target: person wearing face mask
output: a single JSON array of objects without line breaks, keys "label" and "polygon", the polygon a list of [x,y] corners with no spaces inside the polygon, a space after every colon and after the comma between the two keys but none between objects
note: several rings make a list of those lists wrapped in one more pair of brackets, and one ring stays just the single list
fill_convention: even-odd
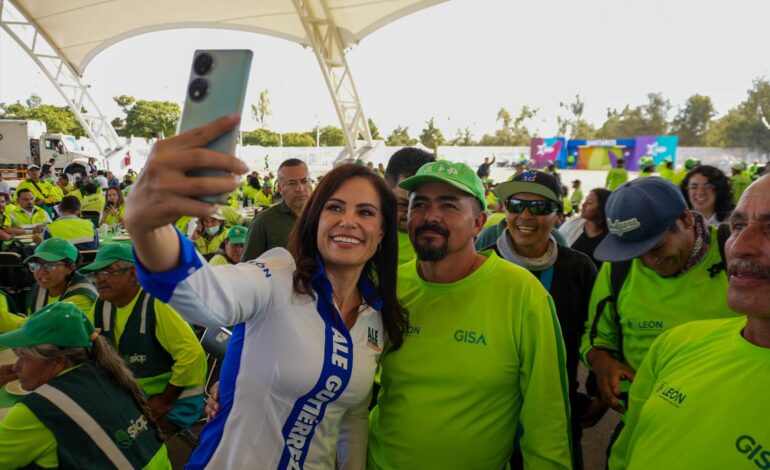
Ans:
[{"label": "person wearing face mask", "polygon": [[701,165],[690,170],[680,185],[681,190],[690,209],[703,215],[711,226],[717,226],[728,219],[734,206],[732,189],[728,178],[722,171],[715,167],[707,165]]},{"label": "person wearing face mask", "polygon": [[226,240],[209,262],[211,266],[227,264],[236,264],[240,262],[242,256],[244,244],[246,240],[247,228],[243,226],[233,226],[227,232]]},{"label": "person wearing face mask", "polygon": [[[596,268],[590,259],[584,254],[557,243],[551,234],[554,227],[563,221],[563,196],[558,179],[549,173],[531,170],[515,176],[513,180],[499,184],[495,190],[499,199],[504,202],[506,217],[506,229],[495,244],[485,248],[494,250],[500,257],[524,268],[538,278],[543,286],[552,295],[566,349],[566,368],[568,377],[571,414],[573,468],[582,470],[581,419],[591,402],[587,396],[578,393],[578,380],[577,376],[580,342],[586,320],[591,289],[596,277]],[[511,464],[512,468],[523,468],[522,456],[519,452],[514,454]]]},{"label": "person wearing face mask", "polygon": [[212,257],[216,251],[226,239],[227,233],[221,209],[218,209],[215,213],[210,216],[200,218],[197,226],[191,238],[194,242],[198,252],[208,259]]}]

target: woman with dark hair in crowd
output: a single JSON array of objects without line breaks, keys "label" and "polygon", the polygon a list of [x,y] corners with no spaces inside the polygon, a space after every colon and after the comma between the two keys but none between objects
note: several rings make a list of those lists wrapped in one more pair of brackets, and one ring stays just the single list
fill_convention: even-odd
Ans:
[{"label": "woman with dark hair in crowd", "polygon": [[12,348],[18,357],[16,364],[0,365],[0,386],[17,378],[22,389],[31,393],[12,406],[0,423],[0,469],[25,468],[141,468],[149,470],[169,470],[171,466],[162,437],[152,416],[142,389],[115,350],[93,325],[79,308],[69,302],[55,302],[38,311],[19,329],[0,335],[0,348]]},{"label": "woman with dark hair in crowd", "polygon": [[690,209],[703,215],[709,225],[716,226],[726,221],[734,208],[733,196],[729,178],[718,168],[707,165],[701,165],[690,170],[682,182],[680,188]]},{"label": "woman with dark hair in crowd", "polygon": [[[197,254],[192,243],[176,232],[171,223],[184,214],[200,217],[211,215],[216,206],[193,199],[193,188],[202,194],[230,193],[239,183],[233,176],[193,177],[185,175],[194,165],[243,175],[248,167],[233,157],[205,150],[200,147],[238,122],[227,116],[192,132],[158,142],[148,163],[130,195],[125,220],[133,241],[142,285],[149,292],[171,305],[189,321],[211,327],[235,325],[220,376],[219,412],[205,428],[187,468],[243,468],[257,464],[265,468],[361,469],[366,465],[368,414],[372,386],[386,337],[391,348],[400,347],[406,326],[406,313],[396,298],[397,223],[395,198],[383,179],[360,165],[341,165],[327,174],[308,201],[290,236],[289,249],[274,248],[252,262],[210,267]],[[195,162],[184,157],[195,152]]]},{"label": "woman with dark hair in crowd", "polygon": [[589,256],[593,261],[598,269],[601,265],[601,261],[597,260],[593,255],[595,249],[608,233],[605,209],[606,203],[612,191],[602,188],[595,188],[589,192],[581,207],[580,216],[570,219],[559,227],[559,231],[565,238],[568,246]]}]

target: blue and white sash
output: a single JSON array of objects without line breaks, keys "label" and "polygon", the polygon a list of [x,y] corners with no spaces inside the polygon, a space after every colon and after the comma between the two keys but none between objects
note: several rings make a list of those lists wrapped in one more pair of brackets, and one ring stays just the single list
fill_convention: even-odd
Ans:
[{"label": "blue and white sash", "polygon": [[315,430],[323,418],[327,405],[340,397],[350,381],[353,363],[353,343],[350,334],[333,302],[331,284],[327,277],[322,264],[319,259],[319,268],[311,280],[311,284],[317,296],[317,310],[325,324],[325,341],[323,366],[316,385],[305,395],[297,399],[293,408],[282,430],[284,446],[278,469],[302,469],[306,459]]}]

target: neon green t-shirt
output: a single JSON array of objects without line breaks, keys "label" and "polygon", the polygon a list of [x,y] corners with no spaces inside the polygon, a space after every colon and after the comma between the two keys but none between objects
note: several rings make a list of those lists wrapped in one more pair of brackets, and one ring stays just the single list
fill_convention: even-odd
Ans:
[{"label": "neon green t-shirt", "polygon": [[[617,307],[619,319],[615,317],[608,302],[596,325],[596,335],[592,346],[618,352],[621,344],[617,330],[622,329],[622,348],[626,363],[636,371],[653,342],[664,331],[691,321],[729,317],[738,315],[729,309],[726,302],[728,285],[726,274],[722,271],[712,278],[708,269],[721,261],[717,242],[716,229],[712,228],[710,249],[700,263],[685,273],[675,277],[662,277],[635,259],[620,292]],[[590,337],[598,303],[610,294],[610,263],[604,263],[599,272],[592,291],[585,333],[581,345],[581,357],[585,357],[592,347]]]},{"label": "neon green t-shirt", "polygon": [[741,318],[693,322],[666,332],[653,344],[631,387],[629,409],[625,428],[611,451],[610,466],[611,470],[661,468],[684,469],[770,469],[770,401],[767,394],[770,389],[770,349],[751,344],[741,335],[747,319]]},{"label": "neon green t-shirt", "polygon": [[231,264],[226,257],[220,254],[217,254],[209,260],[209,266],[227,265]]},{"label": "neon green t-shirt", "polygon": [[472,274],[457,283],[437,284],[425,282],[418,274],[416,261],[399,266],[398,297],[409,312],[410,326],[401,349],[383,352],[381,388],[377,407],[371,412],[368,457],[368,469],[504,469],[512,452],[517,423],[524,429],[521,445],[526,468],[549,469],[571,469],[568,395],[563,341],[551,298],[536,278],[525,270],[488,252],[486,261]]},{"label": "neon green t-shirt", "polygon": [[609,169],[606,180],[605,187],[611,191],[613,191],[619,187],[619,186],[628,181],[628,171],[624,168],[616,168]]},{"label": "neon green t-shirt", "polygon": [[403,232],[399,230],[397,233],[398,243],[398,264],[399,266],[410,261],[414,259],[416,255],[412,244],[409,238],[409,234],[407,232]]}]

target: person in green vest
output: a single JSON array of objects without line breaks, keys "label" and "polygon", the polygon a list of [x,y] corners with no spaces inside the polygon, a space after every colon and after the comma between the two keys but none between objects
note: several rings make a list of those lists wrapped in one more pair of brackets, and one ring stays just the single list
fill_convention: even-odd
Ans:
[{"label": "person in green vest", "polygon": [[206,361],[205,354],[192,329],[171,307],[145,292],[139,284],[131,245],[127,243],[111,243],[100,248],[93,263],[81,268],[81,273],[86,274],[97,286],[99,298],[90,310],[88,316],[110,341],[147,394],[149,406],[153,417],[165,432],[172,432],[189,427],[200,418],[204,405],[203,388],[206,371]]},{"label": "person in green vest", "polygon": [[225,224],[225,218],[220,207],[215,213],[210,216],[198,219],[198,223],[195,230],[190,238],[195,244],[196,248],[206,259],[210,259],[225,240],[227,234]]},{"label": "person in green vest", "polygon": [[106,224],[111,226],[114,225],[122,225],[122,221],[125,213],[125,206],[123,194],[119,188],[111,187],[106,190],[106,200],[105,205],[100,217],[99,226]]},{"label": "person in green vest", "polygon": [[273,184],[269,181],[264,181],[261,185],[261,191],[256,193],[255,205],[262,207],[270,207],[273,203],[273,195],[272,197]]},{"label": "person in green vest", "polygon": [[82,186],[81,190],[83,193],[83,197],[81,201],[81,205],[82,211],[98,212],[101,213],[105,205],[105,199],[100,188],[94,182],[87,182]]},{"label": "person in green vest", "polygon": [[674,177],[675,173],[674,170],[674,165],[671,157],[666,157],[664,161],[659,165],[657,169],[660,176],[665,179],[673,182]]},{"label": "person in green vest", "polygon": [[56,195],[52,184],[41,179],[41,175],[40,168],[36,165],[30,165],[27,169],[28,177],[17,186],[17,198],[19,192],[24,189],[29,189],[33,194],[35,198],[35,204],[43,208],[53,218],[53,205],[60,201]]},{"label": "person in green vest", "polygon": [[615,167],[609,170],[606,178],[605,187],[611,191],[613,191],[624,183],[628,181],[628,173],[624,166],[625,166],[625,160],[622,158],[617,158],[616,165]]},{"label": "person in green vest", "polygon": [[643,157],[639,162],[640,168],[638,175],[639,178],[653,176],[655,169],[654,163],[651,158],[647,157]]},{"label": "person in green vest", "polygon": [[82,310],[87,311],[92,307],[98,296],[95,286],[84,276],[76,271],[79,254],[77,248],[71,243],[61,238],[49,238],[36,247],[33,255],[26,259],[25,263],[33,274],[36,282],[30,290],[28,297],[27,313],[31,314],[48,304],[58,301],[66,301],[74,304]]},{"label": "person in green vest", "polygon": [[12,348],[18,357],[17,363],[0,366],[0,386],[18,378],[22,388],[30,392],[10,409],[0,423],[0,469],[27,468],[49,469],[104,468],[167,470],[172,468],[157,425],[147,410],[147,402],[140,387],[109,344],[78,307],[66,302],[56,302],[38,311],[22,328],[0,335],[0,348]]},{"label": "person in green vest", "polygon": [[29,230],[44,226],[51,222],[51,218],[45,210],[40,207],[35,205],[35,197],[31,190],[25,188],[17,191],[17,197],[16,204],[8,211],[8,215],[10,222],[11,232],[15,234],[22,234]]},{"label": "person in green vest", "polygon": [[409,237],[407,219],[409,203],[408,192],[397,185],[403,180],[414,175],[420,167],[427,163],[434,162],[436,157],[431,153],[414,147],[405,147],[395,152],[389,159],[386,167],[384,180],[396,195],[398,228],[397,236],[398,240],[398,266],[414,259],[415,255],[414,249]]},{"label": "person in green vest", "polygon": [[742,169],[741,165],[737,164],[731,167],[732,173],[731,178],[731,184],[733,195],[733,202],[737,204],[741,196],[751,183],[752,182],[750,177],[746,176]]},{"label": "person in green vest", "polygon": [[81,203],[75,196],[65,196],[59,206],[60,217],[56,220],[47,226],[42,235],[43,239],[56,238],[61,238],[66,240],[73,244],[78,250],[94,250],[98,248],[99,244],[99,237],[96,229],[90,220],[80,218],[81,208]]},{"label": "person in green vest", "polygon": [[256,201],[260,198],[259,193],[262,187],[258,176],[252,176],[247,177],[247,184],[242,187],[242,191],[245,202],[244,206],[248,207],[256,205]]},{"label": "person in green vest", "polygon": [[238,264],[241,260],[244,246],[248,230],[245,226],[232,226],[227,232],[226,238],[223,246],[219,248],[209,262],[211,266],[231,264]]}]

